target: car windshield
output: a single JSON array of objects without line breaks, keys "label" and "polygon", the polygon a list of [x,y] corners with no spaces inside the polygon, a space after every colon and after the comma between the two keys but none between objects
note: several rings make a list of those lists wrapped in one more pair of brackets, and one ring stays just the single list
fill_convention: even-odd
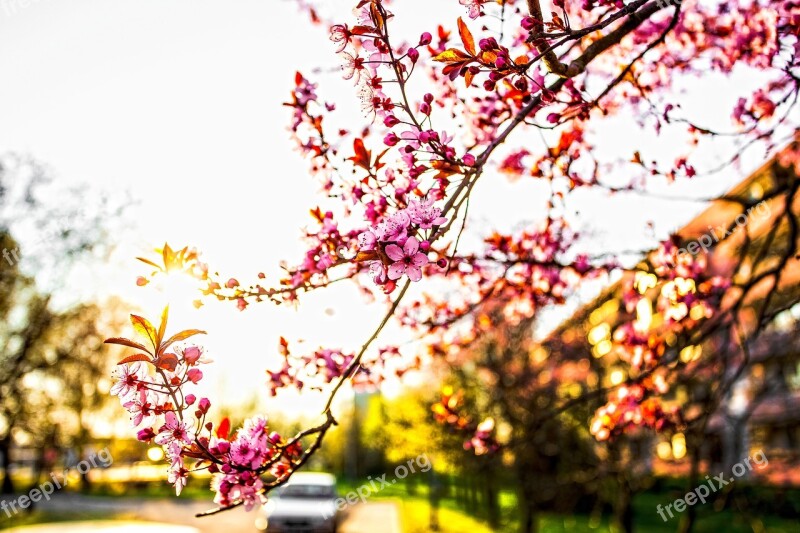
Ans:
[{"label": "car windshield", "polygon": [[305,484],[292,484],[284,487],[279,491],[280,497],[287,498],[334,498],[335,496],[334,486]]}]

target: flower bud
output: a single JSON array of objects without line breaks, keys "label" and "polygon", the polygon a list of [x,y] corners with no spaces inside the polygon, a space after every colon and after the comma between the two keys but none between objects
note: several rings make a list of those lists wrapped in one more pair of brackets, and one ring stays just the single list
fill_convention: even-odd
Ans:
[{"label": "flower bud", "polygon": [[187,377],[192,383],[196,384],[202,379],[203,375],[202,371],[196,368],[191,368],[187,373]]},{"label": "flower bud", "polygon": [[137,432],[137,440],[144,442],[148,442],[156,436],[152,428],[147,427]]},{"label": "flower bud", "polygon": [[183,357],[187,364],[192,365],[198,361],[202,354],[200,350],[197,346],[190,346],[185,349],[183,353]]},{"label": "flower bud", "polygon": [[429,45],[432,41],[432,35],[428,32],[423,32],[420,38],[419,44],[420,46],[424,46]]},{"label": "flower bud", "polygon": [[386,145],[391,147],[397,145],[400,139],[395,133],[391,132],[385,136],[384,141]]},{"label": "flower bud", "polygon": [[203,397],[200,401],[198,405],[199,409],[203,413],[207,413],[210,408],[211,404],[211,403],[208,398]]},{"label": "flower bud", "polygon": [[412,62],[416,63],[418,60],[420,56],[419,52],[416,48],[412,48],[408,50],[407,55]]},{"label": "flower bud", "polygon": [[186,404],[189,406],[193,405],[195,403],[196,399],[195,395],[191,394],[187,394],[189,395],[186,395],[185,400]]}]

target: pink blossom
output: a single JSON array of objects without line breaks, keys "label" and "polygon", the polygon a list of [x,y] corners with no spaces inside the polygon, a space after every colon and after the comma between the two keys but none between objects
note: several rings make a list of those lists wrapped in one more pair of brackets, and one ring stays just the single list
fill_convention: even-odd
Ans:
[{"label": "pink blossom", "polygon": [[396,213],[386,220],[380,223],[376,231],[376,235],[379,240],[385,242],[395,241],[396,242],[405,242],[407,235],[407,230],[411,223],[409,215],[404,210]]},{"label": "pink blossom", "polygon": [[411,281],[419,281],[422,276],[421,266],[428,264],[429,260],[425,254],[419,252],[419,241],[414,237],[410,237],[404,244],[402,250],[399,246],[392,244],[386,247],[386,255],[395,262],[388,268],[388,275],[389,279],[394,280],[398,279],[404,274],[408,276]]},{"label": "pink blossom", "polygon": [[446,223],[448,219],[441,216],[441,209],[432,206],[433,200],[424,200],[421,202],[412,201],[408,209],[411,221],[419,225],[420,229],[429,229],[435,226],[440,226]]},{"label": "pink blossom", "polygon": [[118,381],[111,387],[110,394],[119,396],[120,400],[123,401],[128,399],[135,394],[138,389],[140,383],[144,382],[147,375],[147,370],[144,364],[139,361],[129,364],[118,365]]},{"label": "pink blossom", "polygon": [[145,390],[140,390],[138,394],[131,400],[122,405],[132,415],[131,419],[134,428],[139,426],[144,423],[150,425],[155,422],[154,406],[155,402],[152,394]]},{"label": "pink blossom", "polygon": [[468,8],[468,15],[471,19],[475,19],[479,17],[482,13],[482,6],[486,0],[459,0],[459,3],[464,6]]},{"label": "pink blossom", "polygon": [[162,445],[166,445],[175,442],[189,444],[195,439],[194,431],[190,423],[179,420],[174,412],[167,412],[165,416],[165,424],[161,427],[160,432],[155,438],[155,442]]},{"label": "pink blossom", "polygon": [[362,251],[371,251],[375,249],[377,238],[374,232],[369,229],[359,234],[358,238],[359,248]]},{"label": "pink blossom", "polygon": [[330,40],[337,44],[336,52],[338,53],[343,51],[349,42],[351,37],[351,34],[346,24],[338,24],[330,27]]},{"label": "pink blossom", "polygon": [[191,366],[199,361],[203,353],[199,347],[195,346],[189,346],[182,350],[175,350],[177,354],[182,356],[186,363]]}]

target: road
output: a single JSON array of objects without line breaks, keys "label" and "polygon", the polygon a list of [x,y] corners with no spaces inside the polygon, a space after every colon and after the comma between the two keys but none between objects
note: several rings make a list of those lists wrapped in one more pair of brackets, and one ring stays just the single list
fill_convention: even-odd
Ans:
[{"label": "road", "polygon": [[[185,526],[190,526],[200,533],[252,533],[256,531],[254,524],[257,515],[255,511],[248,513],[240,508],[200,519],[193,515],[213,507],[206,502],[178,499],[154,499],[91,497],[73,494],[57,494],[48,502],[43,502],[40,508],[56,512],[79,511],[113,514],[125,519]],[[353,506],[348,511],[340,529],[341,533],[401,533],[399,514],[396,503],[388,502],[369,502]],[[47,528],[22,528],[9,530],[9,532],[54,533],[73,531],[62,524]],[[79,527],[76,531],[84,531]]]}]

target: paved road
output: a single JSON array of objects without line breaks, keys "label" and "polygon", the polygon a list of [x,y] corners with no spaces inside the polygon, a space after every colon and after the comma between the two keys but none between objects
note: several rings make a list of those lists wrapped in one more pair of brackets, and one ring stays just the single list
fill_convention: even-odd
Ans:
[{"label": "paved road", "polygon": [[[130,520],[189,526],[197,533],[253,533],[257,530],[254,525],[257,515],[255,511],[249,513],[239,508],[216,515],[199,519],[193,515],[212,507],[208,502],[185,500],[177,498],[160,500],[149,499],[90,497],[79,495],[62,493],[54,496],[50,502],[43,503],[40,508],[61,512],[78,510],[88,512],[113,513]],[[348,512],[341,528],[341,533],[401,533],[399,514],[396,504],[389,502],[369,502],[353,506]],[[21,528],[12,530],[8,532],[33,533],[58,533],[70,531],[61,524],[50,528]],[[188,527],[186,530],[175,529],[174,533],[192,533]],[[164,528],[164,533],[173,533],[173,530]],[[73,531],[85,531],[79,528]]]}]

